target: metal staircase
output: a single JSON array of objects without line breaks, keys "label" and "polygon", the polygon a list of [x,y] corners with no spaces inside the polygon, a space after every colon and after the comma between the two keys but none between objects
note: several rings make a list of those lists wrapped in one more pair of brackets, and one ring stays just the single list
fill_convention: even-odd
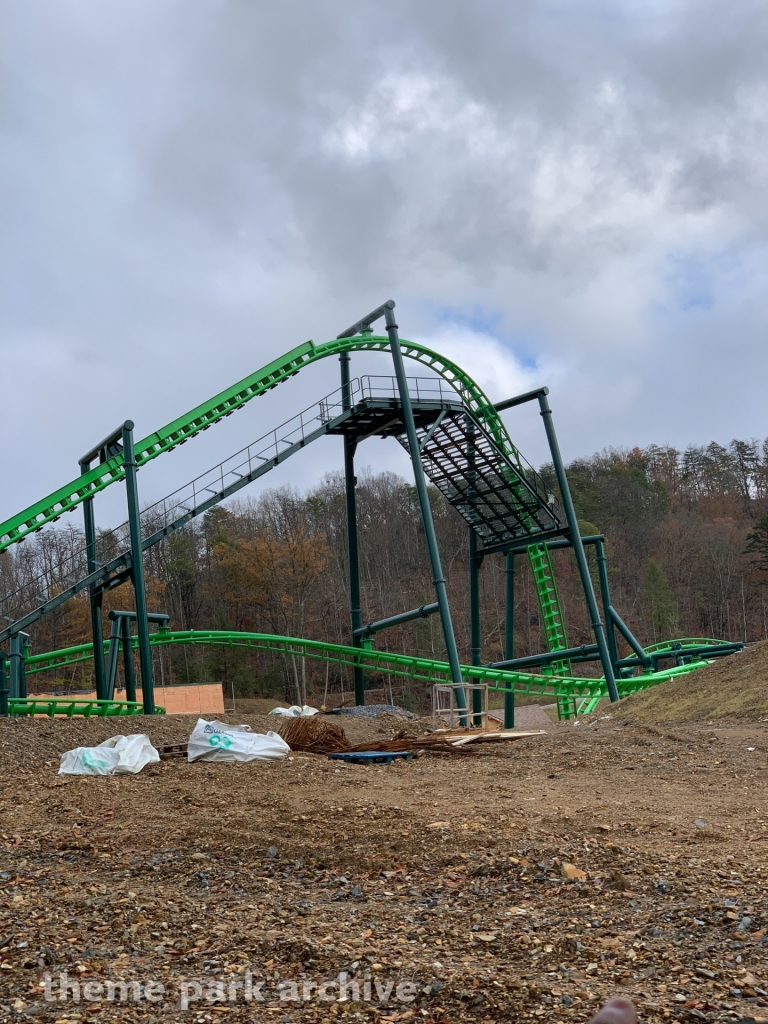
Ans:
[{"label": "metal staircase", "polygon": [[[428,477],[483,541],[483,550],[493,550],[516,541],[534,540],[526,548],[533,575],[548,651],[566,650],[569,646],[548,547],[541,541],[564,531],[564,516],[553,495],[549,492],[538,474],[517,455],[519,461],[515,464],[474,417],[465,408],[461,413],[445,412],[430,425],[424,425],[417,431],[424,469]],[[542,667],[541,674],[548,676],[571,676],[571,663],[567,658]],[[559,718],[573,718],[577,713],[575,700],[567,697],[558,700]],[[405,433],[400,433],[397,440],[408,450]]]},{"label": "metal staircase", "polygon": [[[518,456],[519,462],[515,464],[478,420],[465,409],[461,412],[447,411],[438,416],[430,426],[421,426],[417,431],[424,470],[428,477],[483,541],[485,551],[517,541],[555,536],[563,532],[563,516],[554,496],[549,492],[538,474]],[[398,440],[408,452],[407,436],[402,432],[397,434]]]}]

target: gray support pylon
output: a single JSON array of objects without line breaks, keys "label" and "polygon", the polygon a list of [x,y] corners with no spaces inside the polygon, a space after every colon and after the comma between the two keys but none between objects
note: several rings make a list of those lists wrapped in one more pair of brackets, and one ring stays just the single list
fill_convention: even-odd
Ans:
[{"label": "gray support pylon", "polygon": [[[104,648],[102,618],[102,593],[92,584],[88,587],[94,659],[93,658],[96,694],[98,700],[106,699],[106,683],[104,663]],[[93,502],[93,498],[88,498],[83,502],[84,524],[88,574],[94,572],[98,568],[97,555],[97,546]],[[81,473],[86,472],[90,467],[80,462]]]},{"label": "gray support pylon", "polygon": [[592,628],[599,651],[609,695],[612,702],[618,701],[620,697],[616,683],[614,671],[596,598],[575,511],[553,422],[552,411],[547,400],[548,388],[543,388],[538,395],[541,415],[543,419],[554,468],[561,495],[581,581],[588,607]]},{"label": "gray support pylon", "polygon": [[420,455],[419,445],[396,322],[393,311],[395,303],[390,299],[384,306],[385,321],[396,375],[403,418],[405,424],[415,481],[432,571],[435,590],[440,612],[447,654],[452,680],[456,688],[456,702],[460,711],[466,711],[466,692],[461,686],[463,681],[460,663],[444,578],[423,467]]},{"label": "gray support pylon", "polygon": [[133,421],[127,420],[123,426],[122,437],[130,538],[132,569],[137,619],[137,628],[144,714],[154,715],[154,697],[151,653],[147,615],[139,502],[136,477],[137,468],[136,464],[133,439]]},{"label": "gray support pylon", "polygon": [[[350,612],[352,639],[352,646],[361,646],[359,631],[362,623],[360,591],[359,554],[356,507],[356,479],[354,467],[354,458],[357,446],[353,439],[344,434],[344,463],[350,595]],[[342,406],[344,410],[350,409],[352,404],[350,380],[350,355],[344,352],[340,357],[342,393]],[[365,704],[365,684],[364,671],[361,665],[355,665],[353,670],[354,680],[355,704],[361,706]]]},{"label": "gray support pylon", "polygon": [[[506,553],[505,577],[505,660],[510,660],[514,658],[514,631],[515,621],[514,612],[515,590],[515,553],[510,551]],[[504,728],[514,728],[515,722],[515,695],[512,690],[504,693]]]}]

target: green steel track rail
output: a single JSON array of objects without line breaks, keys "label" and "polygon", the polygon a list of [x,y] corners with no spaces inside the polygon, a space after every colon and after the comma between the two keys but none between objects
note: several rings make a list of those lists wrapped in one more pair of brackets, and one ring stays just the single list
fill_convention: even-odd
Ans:
[{"label": "green steel track rail", "polygon": [[[548,652],[568,649],[568,645],[563,616],[555,581],[549,550],[544,543],[530,545],[527,549],[528,556],[534,578]],[[570,661],[564,660],[553,663],[544,670],[544,674],[557,675],[570,675],[571,669]]]},{"label": "green steel track rail", "polygon": [[[351,669],[357,666],[429,683],[451,683],[450,665],[443,661],[324,642],[259,633],[207,630],[160,631],[149,636],[152,647],[182,644],[224,646],[266,651],[277,654],[311,658]],[[580,678],[568,676],[548,676],[489,668],[485,666],[461,666],[465,682],[487,683],[491,690],[576,698],[600,698],[608,694],[603,678]],[[92,644],[84,644],[52,652],[29,656],[25,662],[26,675],[30,675],[49,670],[57,670],[92,659],[93,653]],[[702,661],[617,681],[622,694],[633,693],[702,667],[707,662]],[[136,647],[138,638],[132,638]]]},{"label": "green steel track rail", "polygon": [[[122,717],[140,715],[144,713],[143,705],[137,702],[106,700],[72,699],[67,697],[51,698],[28,697],[28,698],[9,698],[9,715],[19,717],[47,716],[51,718],[60,717]],[[165,714],[165,709],[155,706],[155,714]]]},{"label": "green steel track rail", "polygon": [[[297,347],[136,444],[135,451],[137,466],[141,466],[180,445],[291,377],[307,366],[324,358],[352,351],[386,351],[389,347],[389,338],[381,336],[363,336],[337,340],[318,345],[309,341]],[[72,510],[79,504],[124,477],[122,454],[118,454],[14,516],[0,524],[0,552]],[[518,453],[493,405],[479,386],[452,361],[419,344],[401,339],[403,354],[434,371],[454,388],[468,409],[485,421],[488,430],[510,459],[525,472]]]},{"label": "green steel track rail", "polygon": [[[337,432],[351,414],[346,410],[335,416],[329,415],[335,407],[333,401],[342,389],[338,389],[250,444],[148,508],[142,514],[152,522],[152,514],[170,504],[172,514],[164,523],[142,539],[142,549],[146,551],[206,511],[270,471],[322,436]],[[131,552],[126,549],[88,574],[71,582],[59,592],[0,630],[0,642],[32,624],[92,585],[104,591],[122,583],[129,575],[132,563]],[[326,410],[328,418],[313,411],[318,408]],[[269,458],[264,453],[268,448],[270,452]],[[274,444],[275,454],[270,454]]]},{"label": "green steel track rail", "polygon": [[664,641],[653,644],[644,648],[647,655],[659,655],[665,653],[685,655],[686,649],[707,646],[717,647],[719,646],[728,647],[734,646],[734,642],[720,639],[702,638],[682,638],[669,641]]}]

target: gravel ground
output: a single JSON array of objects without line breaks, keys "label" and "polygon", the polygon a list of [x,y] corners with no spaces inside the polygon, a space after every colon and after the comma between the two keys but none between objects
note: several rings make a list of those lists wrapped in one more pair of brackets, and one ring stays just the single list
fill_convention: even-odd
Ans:
[{"label": "gravel ground", "polygon": [[[600,718],[591,725],[553,725],[547,736],[456,755],[428,755],[387,767],[339,765],[319,756],[297,754],[285,762],[226,765],[165,762],[131,778],[63,778],[56,775],[59,751],[115,732],[115,722],[0,722],[0,850],[0,1019],[158,1021],[414,1021],[441,1022],[586,1021],[602,998],[618,990],[638,1000],[644,1022],[768,1020],[765,867],[768,832],[768,734],[764,727],[650,726]],[[191,729],[189,720],[119,722],[124,732],[145,726],[155,742],[177,742]],[[353,742],[402,728],[402,720],[344,721]],[[138,1000],[103,997],[120,980],[157,984]],[[59,999],[62,971],[80,984],[80,1003]],[[342,973],[350,986],[341,1002],[336,988],[316,989]],[[244,1001],[248,977],[265,1001]],[[182,1010],[178,994],[195,995],[198,982],[201,995]]]},{"label": "gravel ground", "polygon": [[402,708],[385,704],[372,704],[374,705],[352,706],[340,708],[334,712],[335,714],[360,718],[377,718],[382,716],[391,715],[402,718],[409,719],[414,719],[416,716],[412,713]]}]

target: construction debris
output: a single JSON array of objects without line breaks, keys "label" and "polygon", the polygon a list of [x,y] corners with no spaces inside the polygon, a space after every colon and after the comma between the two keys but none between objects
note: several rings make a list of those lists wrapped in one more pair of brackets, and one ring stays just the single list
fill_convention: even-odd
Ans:
[{"label": "construction debris", "polygon": [[374,751],[436,751],[453,751],[483,743],[516,740],[536,736],[547,735],[544,730],[521,732],[510,730],[492,732],[459,730],[437,730],[413,738],[402,731],[392,739],[385,741],[367,741],[351,748],[353,752]]},{"label": "construction debris", "polygon": [[279,726],[279,733],[292,751],[322,754],[338,753],[350,750],[351,746],[342,726],[329,720],[326,716],[289,718]]}]

